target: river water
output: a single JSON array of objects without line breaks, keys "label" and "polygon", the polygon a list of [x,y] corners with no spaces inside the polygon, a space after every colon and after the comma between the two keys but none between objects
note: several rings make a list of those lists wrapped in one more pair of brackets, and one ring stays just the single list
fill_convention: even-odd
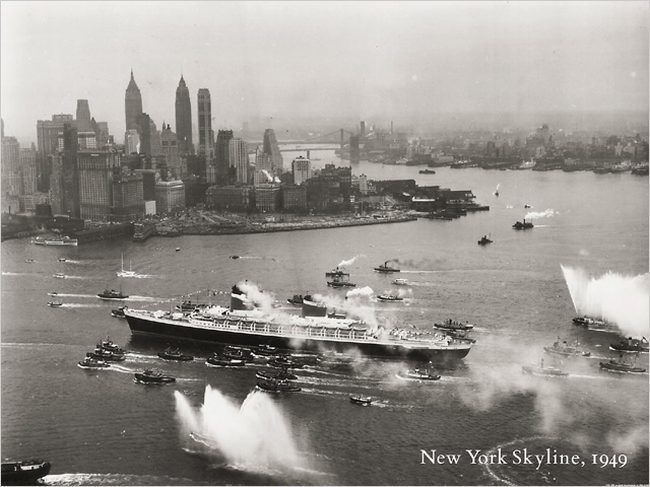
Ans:
[{"label": "river water", "polygon": [[[627,174],[607,175],[581,173],[436,169],[436,175],[419,175],[417,167],[382,166],[361,162],[352,172],[374,179],[413,178],[421,183],[474,191],[478,201],[492,209],[449,222],[424,220],[395,224],[273,234],[152,238],[142,244],[123,241],[93,243],[74,248],[39,247],[22,239],[2,243],[2,360],[2,457],[49,459],[53,466],[46,484],[184,485],[189,484],[479,484],[590,485],[646,483],[648,478],[648,377],[600,372],[598,362],[615,355],[607,349],[618,334],[583,330],[571,324],[576,312],[561,266],[566,267],[585,311],[608,302],[606,312],[621,317],[622,333],[648,334],[648,179]],[[408,382],[395,377],[404,365],[356,357],[352,363],[329,361],[299,373],[302,392],[274,398],[253,391],[256,367],[248,366],[236,370],[207,368],[202,360],[180,364],[162,362],[155,355],[167,346],[166,340],[133,339],[125,321],[110,317],[112,305],[94,297],[107,286],[125,290],[130,308],[168,309],[189,293],[209,289],[217,291],[210,300],[226,305],[231,285],[247,279],[272,294],[283,307],[287,296],[308,291],[343,298],[345,291],[328,290],[323,272],[356,256],[348,267],[353,281],[377,294],[391,289],[391,277],[372,272],[375,265],[394,258],[412,286],[403,290],[406,300],[399,304],[371,303],[380,322],[430,328],[433,322],[451,318],[476,323],[476,344],[461,365],[441,371],[442,379],[432,383]],[[532,453],[543,453],[547,447],[585,460],[585,465],[515,465],[512,456],[505,465],[472,465],[467,448],[491,452],[500,447],[506,453],[525,448]],[[559,362],[546,354],[544,360],[571,372],[567,378],[547,378],[522,375],[520,366],[539,362],[544,350],[558,338],[579,341],[592,355]],[[129,350],[126,362],[110,370],[94,373],[81,370],[75,364],[106,334]],[[148,367],[160,368],[179,378],[175,385],[154,388],[132,383],[133,372]],[[458,465],[422,463],[422,450],[461,455]],[[591,464],[593,455],[626,454],[627,464],[621,468]],[[517,233],[510,225],[534,211],[535,229]],[[349,403],[350,394],[373,395],[376,404],[364,408]],[[338,161],[331,151],[311,151],[315,166]],[[140,277],[117,279],[122,254]],[[186,352],[205,358],[211,349],[179,342]],[[65,305],[57,309],[45,306],[53,289]],[[495,242],[487,247],[477,246],[477,239],[488,233]],[[647,354],[635,359],[647,368]],[[51,277],[61,271],[67,279]]]}]

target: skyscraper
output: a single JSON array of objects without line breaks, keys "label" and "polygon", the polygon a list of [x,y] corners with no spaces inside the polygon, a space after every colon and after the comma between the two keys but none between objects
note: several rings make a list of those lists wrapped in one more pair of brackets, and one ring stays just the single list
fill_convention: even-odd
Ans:
[{"label": "skyscraper", "polygon": [[230,172],[238,184],[248,184],[248,166],[249,164],[247,146],[244,140],[237,138],[229,140],[229,161],[231,169]]},{"label": "skyscraper", "polygon": [[37,163],[38,167],[38,187],[40,191],[47,192],[50,186],[51,166],[51,160],[48,156],[55,154],[58,148],[58,142],[59,134],[63,133],[64,123],[73,123],[73,116],[70,114],[57,114],[52,116],[52,120],[37,120],[37,133],[38,155]]},{"label": "skyscraper", "polygon": [[211,127],[211,101],[209,89],[203,88],[198,90],[198,116],[199,138],[199,154],[205,155],[208,165],[214,157],[214,134]]},{"label": "skyscraper", "polygon": [[294,185],[301,185],[306,181],[311,178],[311,174],[310,159],[300,156],[292,161],[292,165],[293,181]]},{"label": "skyscraper", "polygon": [[216,167],[217,183],[224,185],[231,184],[235,178],[230,178],[232,174],[230,170],[231,166],[230,153],[230,142],[233,138],[233,130],[219,130],[217,135],[215,151],[215,163]]},{"label": "skyscraper", "polygon": [[179,154],[183,155],[188,154],[193,154],[192,126],[191,115],[191,104],[189,90],[182,75],[181,77],[176,92],[175,109],[176,135],[178,142],[178,146]]},{"label": "skyscraper", "polygon": [[120,165],[120,158],[119,153],[112,151],[83,151],[78,153],[79,191],[80,213],[81,218],[97,221],[109,221],[111,216],[111,209],[113,205],[113,186],[114,176]]},{"label": "skyscraper", "polygon": [[76,128],[71,124],[65,124],[63,134],[64,145],[63,154],[63,170],[62,174],[63,182],[63,212],[75,218],[79,218],[79,177],[77,156],[79,143],[78,142],[78,133]]},{"label": "skyscraper", "polygon": [[77,99],[76,119],[77,129],[80,132],[86,132],[92,130],[91,121],[91,116],[89,108],[88,100],[84,99]]},{"label": "skyscraper", "polygon": [[1,177],[0,177],[2,193],[0,199],[2,202],[2,212],[12,212],[14,213],[19,211],[19,196],[21,188],[20,167],[20,157],[19,159],[20,147],[16,137],[2,137],[2,146]]},{"label": "skyscraper", "polygon": [[142,98],[138,87],[134,79],[132,70],[131,73],[131,77],[125,93],[125,108],[126,130],[134,129],[138,130],[138,119],[142,112]]},{"label": "skyscraper", "polygon": [[179,178],[182,176],[181,172],[181,162],[179,156],[177,141],[177,135],[171,130],[170,125],[163,122],[163,125],[161,133],[161,146],[162,154],[164,155],[167,168],[172,174],[172,178]]},{"label": "skyscraper", "polygon": [[270,156],[273,174],[279,177],[283,171],[283,159],[273,129],[266,129],[264,133],[263,144],[263,153]]}]

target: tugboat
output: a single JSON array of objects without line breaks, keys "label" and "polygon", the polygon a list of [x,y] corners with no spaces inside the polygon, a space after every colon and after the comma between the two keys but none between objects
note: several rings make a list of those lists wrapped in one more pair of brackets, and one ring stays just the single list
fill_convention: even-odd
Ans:
[{"label": "tugboat", "polygon": [[644,337],[637,339],[630,337],[626,340],[622,340],[617,343],[609,345],[609,348],[614,351],[628,353],[649,353],[649,345],[648,340]]},{"label": "tugboat", "polygon": [[229,257],[233,260],[239,259],[241,257],[238,255],[233,255]]},{"label": "tugboat", "polygon": [[63,257],[59,257],[58,260],[60,262],[66,262],[67,260],[67,258]]},{"label": "tugboat", "polygon": [[599,363],[601,369],[611,372],[632,373],[642,373],[646,372],[646,368],[639,367],[626,363],[621,360],[617,360],[611,359],[608,361]]},{"label": "tugboat", "polygon": [[52,292],[48,292],[48,295],[54,297],[58,296],[58,292],[54,291],[50,291]]},{"label": "tugboat", "polygon": [[102,360],[95,359],[90,357],[87,357],[77,363],[78,367],[89,370],[101,370],[109,368],[111,365]]},{"label": "tugboat", "polygon": [[222,354],[224,358],[230,359],[241,360],[245,362],[252,362],[254,358],[252,353],[250,349],[241,347],[231,346],[226,346],[224,349]]},{"label": "tugboat", "polygon": [[419,174],[434,174],[436,173],[435,170],[431,169],[422,169],[424,170],[419,170]]},{"label": "tugboat", "polygon": [[273,369],[269,370],[258,370],[256,373],[256,378],[263,380],[283,380],[288,381],[293,380],[297,380],[297,376],[289,371],[288,368],[285,367],[278,370]]},{"label": "tugboat", "polygon": [[240,366],[245,366],[245,361],[241,359],[228,358],[224,356],[217,353],[214,353],[212,357],[209,357],[206,361],[206,365],[212,367],[217,367]]},{"label": "tugboat", "polygon": [[124,313],[124,311],[126,308],[126,306],[122,306],[114,310],[113,308],[111,311],[111,316],[117,318],[121,319],[125,319],[126,317]]},{"label": "tugboat", "polygon": [[50,301],[46,304],[50,307],[55,307],[55,308],[64,306],[62,301]]},{"label": "tugboat", "polygon": [[428,372],[420,370],[418,367],[413,369],[409,369],[400,376],[402,378],[414,380],[418,380],[435,381],[439,380],[441,377],[440,375],[429,374]]},{"label": "tugboat", "polygon": [[336,268],[332,270],[325,273],[326,277],[349,277],[350,274],[342,270],[337,266]]},{"label": "tugboat", "polygon": [[268,362],[268,366],[275,367],[283,369],[288,368],[292,368],[297,369],[305,367],[305,363],[282,355],[271,358]]},{"label": "tugboat", "polygon": [[522,222],[518,221],[514,224],[511,226],[516,230],[524,230],[531,229],[535,226],[532,222],[528,221],[524,218]]},{"label": "tugboat", "polygon": [[96,345],[96,349],[100,349],[106,351],[111,352],[114,354],[120,354],[122,355],[126,353],[126,351],[118,345],[111,340],[108,335],[105,340],[100,340]]},{"label": "tugboat", "polygon": [[467,331],[473,329],[475,325],[468,323],[463,323],[453,320],[449,319],[441,323],[434,323],[434,327],[438,329],[454,331],[462,330],[463,331]]},{"label": "tugboat", "polygon": [[374,268],[375,271],[382,273],[391,273],[400,272],[400,269],[393,267],[389,266],[387,263],[391,261],[385,261],[383,265],[380,265]]},{"label": "tugboat", "polygon": [[288,298],[287,301],[288,303],[293,305],[300,306],[303,304],[303,296],[298,294],[297,294],[292,297],[293,298]]},{"label": "tugboat", "polygon": [[389,295],[379,295],[378,294],[377,299],[383,302],[392,302],[403,301],[404,298],[391,294]]},{"label": "tugboat", "polygon": [[370,406],[372,403],[373,399],[370,397],[354,396],[350,396],[350,401],[354,404],[360,405],[363,406]]},{"label": "tugboat", "polygon": [[124,361],[126,358],[124,354],[101,349],[102,348],[97,348],[92,352],[87,352],[86,356],[94,359],[106,361],[119,362]]},{"label": "tugboat", "polygon": [[268,345],[259,345],[252,350],[252,353],[255,355],[269,356],[276,355],[278,354],[279,350],[277,347],[275,347]]},{"label": "tugboat", "polygon": [[582,326],[590,330],[598,331],[607,330],[610,328],[606,322],[602,320],[594,318],[589,317],[585,315],[580,317],[574,317],[572,321],[577,326]]},{"label": "tugboat", "polygon": [[485,235],[479,240],[478,241],[478,245],[484,246],[493,242],[492,240],[487,237],[487,235]]},{"label": "tugboat", "polygon": [[171,383],[177,380],[172,376],[168,376],[163,374],[159,371],[155,371],[151,369],[147,369],[143,372],[136,372],[134,375],[134,382],[146,385],[154,384],[152,385]]},{"label": "tugboat", "polygon": [[26,460],[28,461],[2,462],[1,469],[1,483],[4,485],[38,485],[38,480],[50,473],[51,463],[40,460]]},{"label": "tugboat", "polygon": [[522,372],[526,374],[540,376],[548,376],[565,377],[569,375],[569,374],[556,367],[550,366],[545,367],[543,358],[541,358],[539,367],[536,365],[522,366]]},{"label": "tugboat", "polygon": [[97,294],[98,297],[103,300],[121,300],[126,299],[130,296],[124,294],[120,291],[112,289],[106,289],[102,292]]},{"label": "tugboat", "polygon": [[348,281],[347,278],[341,277],[333,277],[331,281],[327,281],[327,285],[331,287],[337,288],[348,287],[356,287],[356,284]]},{"label": "tugboat", "polygon": [[297,392],[301,391],[301,388],[286,380],[277,380],[273,379],[269,380],[265,379],[258,379],[256,385],[259,390],[266,392],[274,393],[293,392]]},{"label": "tugboat", "polygon": [[64,279],[66,278],[66,275],[63,273],[59,273],[61,272],[53,274],[54,279],[55,278]]},{"label": "tugboat", "polygon": [[578,343],[576,340],[575,346],[569,345],[566,340],[561,342],[558,337],[558,340],[551,346],[544,347],[544,350],[549,353],[560,355],[569,356],[583,356],[588,357],[592,354],[588,351],[581,350],[577,347]]},{"label": "tugboat", "polygon": [[408,280],[404,278],[397,278],[392,281],[392,284],[402,286],[408,286],[409,284]]},{"label": "tugboat", "polygon": [[182,361],[190,361],[194,360],[194,356],[182,354],[178,348],[168,347],[165,351],[157,353],[159,357],[165,360]]}]

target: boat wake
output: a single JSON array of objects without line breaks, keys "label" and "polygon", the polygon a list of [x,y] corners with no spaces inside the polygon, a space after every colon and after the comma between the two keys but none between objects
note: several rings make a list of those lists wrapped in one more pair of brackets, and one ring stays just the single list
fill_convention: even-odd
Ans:
[{"label": "boat wake", "polygon": [[38,276],[38,274],[34,273],[26,273],[16,272],[6,271],[2,271],[2,275],[9,276]]},{"label": "boat wake", "polygon": [[69,485],[75,486],[94,485],[114,485],[118,486],[125,485],[192,485],[196,483],[191,479],[161,476],[145,475],[122,474],[76,473],[65,473],[63,474],[48,475],[42,478],[44,485],[60,485],[64,486]]},{"label": "boat wake", "polygon": [[93,294],[83,294],[63,293],[56,293],[55,297],[63,297],[84,298],[97,298],[97,296]]},{"label": "boat wake", "polygon": [[146,302],[156,302],[160,301],[160,298],[144,296],[142,296],[133,295],[126,299],[129,301]]},{"label": "boat wake", "polygon": [[64,308],[102,308],[101,304],[97,303],[95,304],[75,303],[63,303],[61,307]]},{"label": "boat wake", "polygon": [[107,370],[128,374],[132,374],[136,372],[136,370],[131,369],[127,367],[113,363],[111,363],[109,368],[105,370]]}]

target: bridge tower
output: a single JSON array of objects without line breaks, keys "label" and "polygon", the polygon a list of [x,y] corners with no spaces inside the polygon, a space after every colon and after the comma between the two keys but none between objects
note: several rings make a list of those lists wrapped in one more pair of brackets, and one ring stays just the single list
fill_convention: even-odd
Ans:
[{"label": "bridge tower", "polygon": [[340,131],[340,149],[343,150],[345,142],[344,137],[344,132],[345,132],[343,128],[341,128]]}]

